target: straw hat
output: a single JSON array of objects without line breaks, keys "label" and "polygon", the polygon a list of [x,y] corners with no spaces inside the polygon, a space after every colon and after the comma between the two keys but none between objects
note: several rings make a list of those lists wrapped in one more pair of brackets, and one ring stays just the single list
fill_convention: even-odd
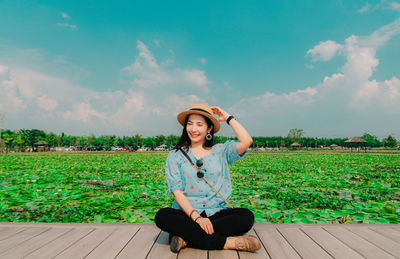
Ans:
[{"label": "straw hat", "polygon": [[208,105],[202,104],[193,104],[188,110],[180,113],[177,117],[178,122],[183,126],[184,126],[185,120],[188,115],[193,114],[199,114],[204,116],[210,119],[213,124],[214,128],[214,133],[218,132],[220,128],[220,122],[212,115],[214,114],[212,110]]}]

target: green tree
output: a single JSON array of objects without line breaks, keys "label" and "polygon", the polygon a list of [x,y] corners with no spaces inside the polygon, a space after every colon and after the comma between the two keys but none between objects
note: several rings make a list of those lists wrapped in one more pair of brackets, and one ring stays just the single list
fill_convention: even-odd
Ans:
[{"label": "green tree", "polygon": [[161,146],[159,145],[165,144],[166,140],[166,137],[165,136],[161,134],[162,135],[157,135],[155,138],[155,145],[157,146]]},{"label": "green tree", "polygon": [[383,139],[383,145],[386,147],[396,147],[397,141],[393,136],[389,135],[387,138]]},{"label": "green tree", "polygon": [[150,137],[145,137],[147,138],[144,138],[142,142],[145,147],[152,147],[152,148],[156,147],[156,144],[154,138]]},{"label": "green tree", "polygon": [[98,137],[97,136],[95,143],[96,146],[108,146],[108,147],[112,146],[112,137],[107,135],[102,135]]},{"label": "green tree", "polygon": [[49,143],[49,146],[53,147],[58,145],[59,139],[59,138],[56,134],[51,132],[51,133],[46,134],[45,141]]},{"label": "green tree", "polygon": [[87,138],[88,147],[89,146],[94,146],[96,141],[96,137],[92,132]]},{"label": "green tree", "polygon": [[122,141],[120,137],[118,136],[114,136],[112,139],[112,143],[114,147],[118,147],[122,146]]},{"label": "green tree", "polygon": [[360,138],[366,140],[367,142],[367,146],[372,147],[379,147],[381,144],[377,137],[368,133],[364,133],[362,137]]},{"label": "green tree", "polygon": [[4,141],[1,137],[1,135],[3,123],[5,116],[4,114],[0,114],[0,152],[3,151]]},{"label": "green tree", "polygon": [[144,144],[142,142],[143,138],[141,134],[135,134],[134,137],[133,137],[136,144],[136,146],[140,147]]},{"label": "green tree", "polygon": [[171,148],[176,145],[179,140],[178,137],[172,134],[171,134],[167,136],[166,139],[166,145],[167,145]]},{"label": "green tree", "polygon": [[19,132],[19,133],[24,140],[26,145],[33,147],[34,143],[35,143],[41,140],[45,140],[46,136],[46,134],[43,130],[35,129],[21,129]]},{"label": "green tree", "polygon": [[123,146],[126,147],[133,146],[133,142],[132,138],[128,137],[129,136],[124,136],[122,139]]},{"label": "green tree", "polygon": [[6,147],[6,152],[12,151],[11,150],[11,149],[14,145],[15,137],[16,137],[14,132],[11,130],[6,129],[8,130],[3,130],[1,131],[1,135],[0,137],[3,141]]},{"label": "green tree", "polygon": [[25,142],[22,136],[18,134],[16,134],[15,141],[16,145],[18,146],[18,150],[19,152],[23,151],[24,144]]},{"label": "green tree", "polygon": [[87,140],[88,139],[84,136],[79,136],[78,139],[78,145],[82,147],[86,147],[88,145]]},{"label": "green tree", "polygon": [[290,141],[295,142],[299,142],[301,138],[303,138],[305,134],[304,130],[302,129],[293,128],[292,130],[291,128],[288,134],[288,139],[289,137]]}]

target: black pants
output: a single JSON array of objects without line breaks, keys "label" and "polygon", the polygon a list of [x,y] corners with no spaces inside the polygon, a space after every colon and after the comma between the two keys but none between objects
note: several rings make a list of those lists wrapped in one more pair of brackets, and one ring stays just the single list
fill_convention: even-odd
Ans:
[{"label": "black pants", "polygon": [[[155,220],[156,225],[162,230],[171,234],[181,237],[187,242],[189,247],[210,250],[222,250],[228,236],[235,236],[242,235],[250,230],[254,223],[254,216],[252,212],[245,208],[230,208],[222,210],[209,217],[209,218],[213,225],[214,233],[210,235],[205,232],[199,225],[191,219],[181,210],[173,208],[162,208],[156,213]],[[201,214],[204,218],[206,215],[204,211]]]}]

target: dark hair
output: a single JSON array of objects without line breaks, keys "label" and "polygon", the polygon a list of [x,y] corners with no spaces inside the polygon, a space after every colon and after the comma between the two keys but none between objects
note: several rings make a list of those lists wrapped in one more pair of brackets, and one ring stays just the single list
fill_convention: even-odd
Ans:
[{"label": "dark hair", "polygon": [[[187,117],[186,115],[185,121],[182,132],[182,134],[177,144],[173,149],[177,151],[182,147],[186,149],[186,151],[188,150],[191,143],[191,141],[189,137],[186,129],[188,121],[190,114]],[[210,119],[202,115],[200,115],[204,117],[207,124],[207,128],[210,128],[208,127],[213,126],[212,131],[211,129],[210,133],[212,137],[210,140],[205,139],[205,142],[203,143],[203,147],[212,147],[214,138],[214,126]]]}]

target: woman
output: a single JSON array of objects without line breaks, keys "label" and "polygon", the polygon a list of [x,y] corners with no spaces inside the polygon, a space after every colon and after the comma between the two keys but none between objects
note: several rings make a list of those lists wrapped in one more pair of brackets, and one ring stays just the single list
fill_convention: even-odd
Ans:
[{"label": "woman", "polygon": [[[202,104],[194,104],[190,109],[179,114],[178,119],[179,123],[183,125],[183,133],[176,147],[168,154],[165,171],[170,193],[174,195],[173,207],[160,209],[155,216],[155,223],[162,230],[170,233],[170,250],[176,253],[186,246],[207,250],[222,249],[232,249],[248,251],[255,251],[261,248],[258,238],[251,236],[240,236],[249,231],[254,223],[254,214],[246,208],[227,208],[227,200],[231,197],[232,191],[228,165],[243,157],[246,151],[252,142],[252,138],[236,119],[225,111],[218,107],[212,107]],[[214,133],[219,131],[221,121],[226,121],[231,126],[239,141],[229,141],[223,144],[212,145]],[[217,114],[218,119],[212,115]]]}]

